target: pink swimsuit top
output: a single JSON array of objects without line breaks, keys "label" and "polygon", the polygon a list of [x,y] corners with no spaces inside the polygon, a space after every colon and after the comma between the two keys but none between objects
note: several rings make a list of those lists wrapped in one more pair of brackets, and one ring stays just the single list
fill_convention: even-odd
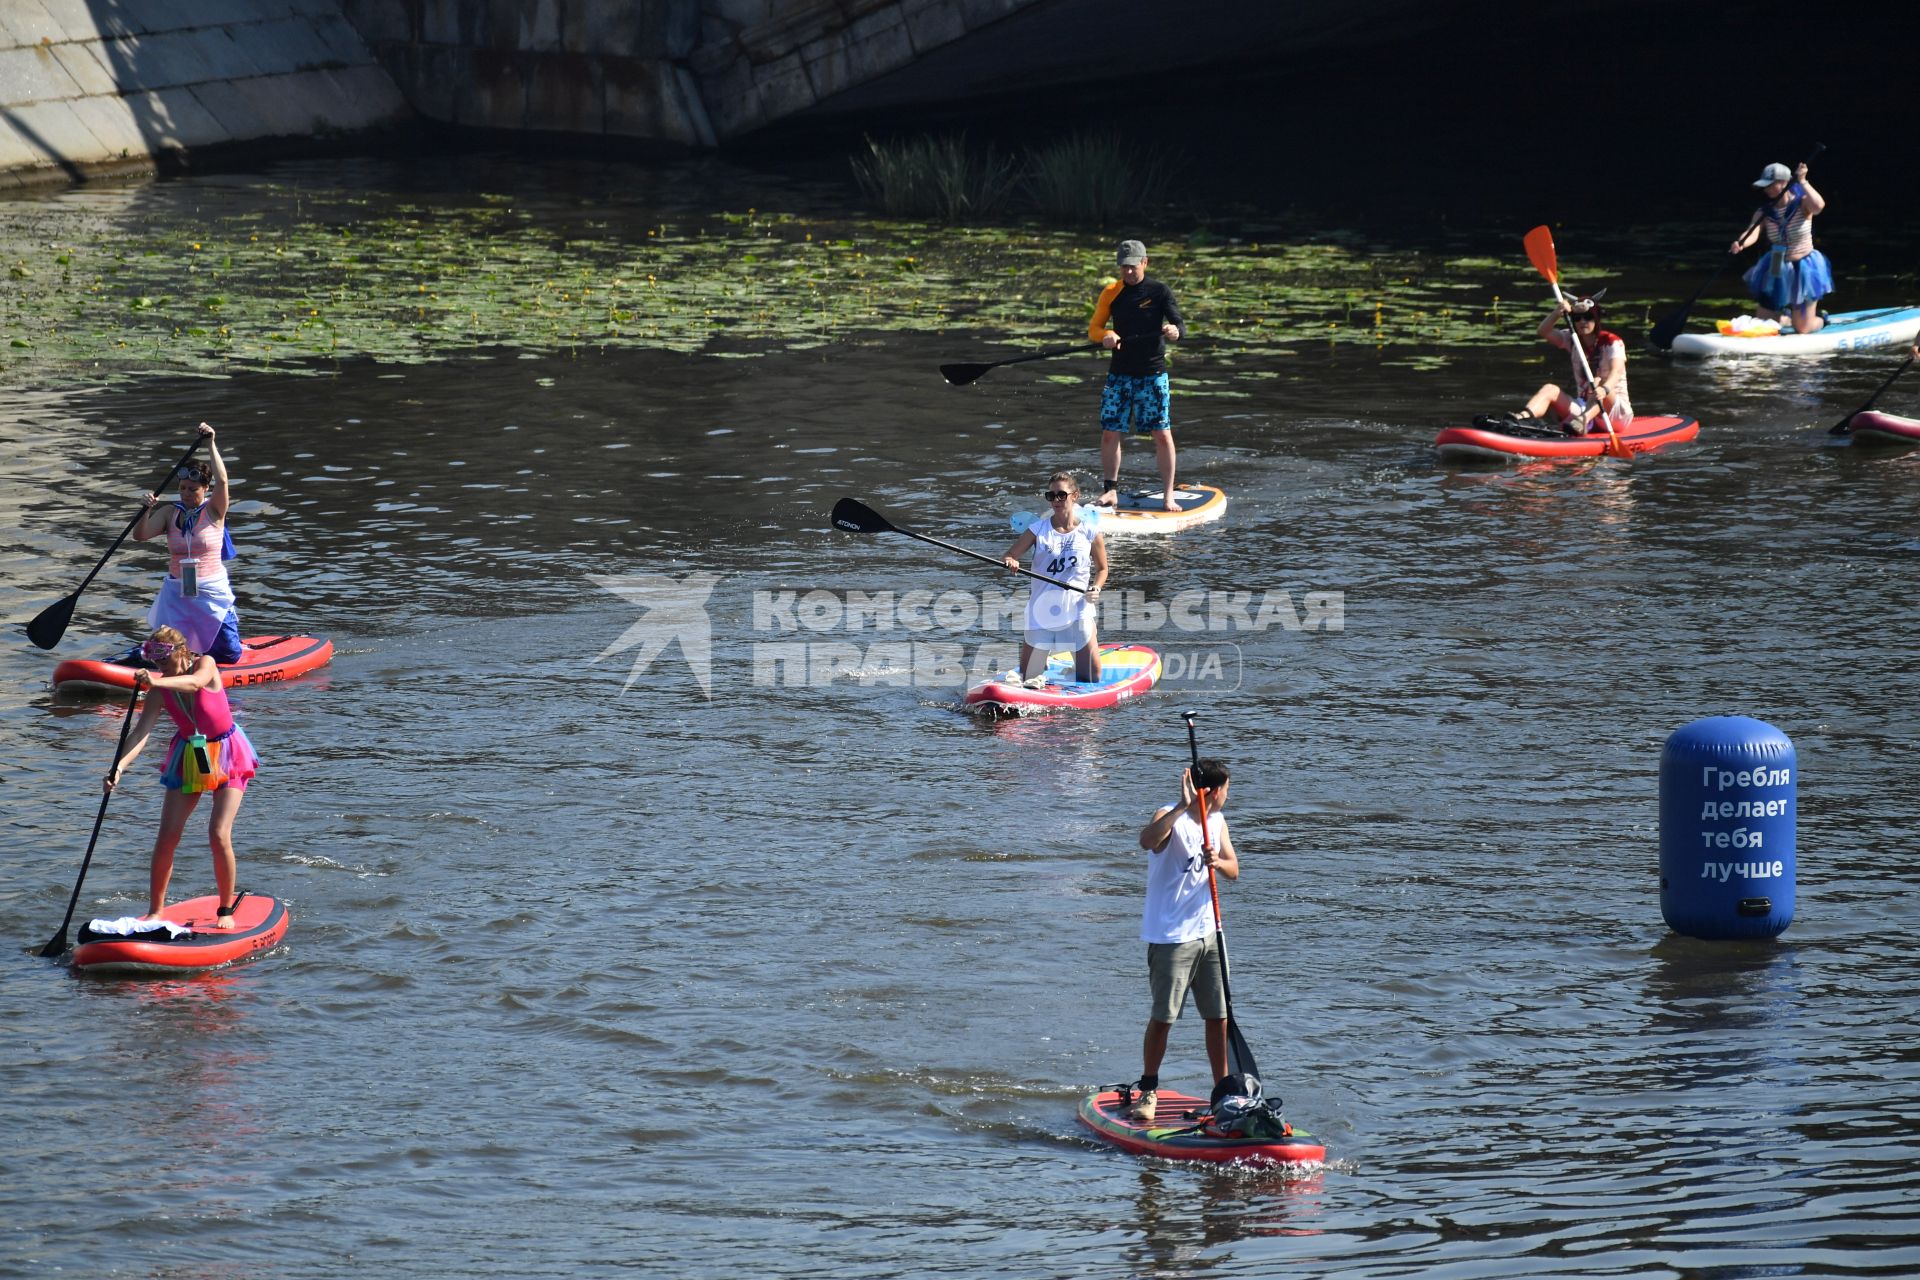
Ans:
[{"label": "pink swimsuit top", "polygon": [[189,691],[163,690],[162,701],[181,735],[203,734],[210,739],[224,738],[235,726],[224,687]]},{"label": "pink swimsuit top", "polygon": [[[180,525],[186,517],[177,510],[168,523],[166,531],[169,553],[169,576],[178,579],[183,560],[191,558],[196,566],[196,575],[200,581],[224,579],[227,573],[222,559],[223,545],[223,521],[216,519],[194,518],[191,532],[182,531]],[[194,513],[198,517],[205,517],[205,504]]]}]

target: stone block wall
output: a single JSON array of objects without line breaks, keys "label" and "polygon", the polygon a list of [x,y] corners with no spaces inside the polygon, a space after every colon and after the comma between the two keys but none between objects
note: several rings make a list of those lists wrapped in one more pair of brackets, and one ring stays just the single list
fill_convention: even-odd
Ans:
[{"label": "stone block wall", "polygon": [[81,178],[95,171],[153,168],[157,160],[207,146],[371,129],[407,121],[412,114],[399,90],[342,11],[339,0],[0,0],[0,185]]},{"label": "stone block wall", "polygon": [[344,0],[346,12],[421,114],[450,123],[503,130],[544,130],[648,139],[692,147],[712,147],[911,63],[926,53],[1040,0]]}]

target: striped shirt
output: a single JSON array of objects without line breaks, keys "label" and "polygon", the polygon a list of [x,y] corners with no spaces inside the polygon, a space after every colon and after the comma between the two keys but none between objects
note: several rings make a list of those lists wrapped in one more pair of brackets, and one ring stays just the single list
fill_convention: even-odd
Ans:
[{"label": "striped shirt", "polygon": [[1813,250],[1812,223],[1813,213],[1805,208],[1804,189],[1796,183],[1789,188],[1790,200],[1784,209],[1777,209],[1770,205],[1761,206],[1759,214],[1767,239],[1773,244],[1785,248],[1789,259],[1798,259]]}]

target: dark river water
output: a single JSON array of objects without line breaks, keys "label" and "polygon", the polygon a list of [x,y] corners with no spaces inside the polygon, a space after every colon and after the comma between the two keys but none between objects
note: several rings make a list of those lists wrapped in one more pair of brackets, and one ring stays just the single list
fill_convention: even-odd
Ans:
[{"label": "dark river water", "polygon": [[[1409,362],[1406,346],[1314,345],[1220,360],[1198,339],[1174,370],[1182,474],[1229,491],[1225,521],[1175,536],[1113,541],[1113,588],[1164,604],[1187,592],[1338,593],[1340,624],[1104,633],[1228,658],[1230,675],[1095,712],[981,721],[897,642],[1003,643],[968,611],[1009,584],[987,566],[906,538],[835,533],[826,513],[844,495],[882,503],[907,527],[997,555],[1054,467],[1092,471],[1099,362],[1083,356],[998,370],[965,392],[940,383],[939,362],[1017,354],[1003,333],[928,322],[788,350],[492,349],[431,359],[12,384],[0,426],[0,605],[18,623],[76,584],[201,418],[218,426],[236,478],[236,585],[248,631],[328,635],[337,657],[319,674],[232,699],[265,763],[237,824],[242,885],[290,903],[286,944],[240,968],[183,981],[89,979],[33,954],[60,922],[117,734],[117,706],[52,696],[51,664],[133,635],[162,563],[151,545],[121,552],[89,590],[59,651],[0,645],[6,774],[1,1079],[0,1273],[45,1276],[823,1276],[1864,1277],[1920,1274],[1920,945],[1915,944],[1916,455],[1856,452],[1823,429],[1882,382],[1895,358],[1701,365],[1635,356],[1634,402],[1697,415],[1700,439],[1635,462],[1466,470],[1437,465],[1432,435],[1562,372],[1528,333]],[[1290,1119],[1328,1143],[1331,1163],[1306,1174],[1199,1169],[1118,1154],[1075,1123],[1082,1091],[1136,1076],[1143,1017],[1138,826],[1177,790],[1185,708],[1234,774],[1230,815],[1245,874],[1223,890],[1239,1019]],[[1657,763],[1667,734],[1699,717],[1737,712],[1776,724],[1799,749],[1798,918],[1778,941],[1706,944],[1669,933],[1657,902]],[[137,912],[159,796],[148,778],[110,806],[79,916]],[[1709,222],[1647,238],[1621,292],[1651,306],[1699,283],[1675,263],[1719,231]],[[926,631],[855,632],[835,610],[853,592],[959,592]],[[1521,226],[1465,245],[1371,235],[1404,263],[1506,254],[1461,288],[1513,293]],[[270,198],[283,173],[169,184],[142,224]],[[1174,1028],[1167,1084],[1206,1091],[1198,1025]],[[183,840],[175,892],[211,891],[198,826]],[[67,214],[78,194],[10,208],[15,227]]]}]

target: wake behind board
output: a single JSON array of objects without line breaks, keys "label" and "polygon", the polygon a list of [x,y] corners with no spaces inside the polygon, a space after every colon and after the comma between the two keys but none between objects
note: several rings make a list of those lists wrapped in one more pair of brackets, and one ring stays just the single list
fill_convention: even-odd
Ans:
[{"label": "wake behind board", "polygon": [[[224,686],[229,688],[289,679],[309,672],[329,662],[333,652],[332,642],[314,636],[260,636],[243,639],[239,661],[219,666]],[[133,689],[136,668],[114,660],[69,659],[56,664],[51,681],[55,690],[61,693],[108,693]]]},{"label": "wake behind board", "polygon": [[164,930],[147,934],[127,935],[94,931],[91,921],[80,929],[72,956],[73,967],[95,973],[189,973],[227,965],[278,944],[287,932],[291,918],[284,904],[269,896],[248,893],[238,899],[232,928],[215,927],[218,898],[212,894],[175,903],[162,912],[162,918],[187,927],[191,931],[171,938]]},{"label": "wake behind board", "polygon": [[1076,681],[1073,652],[1051,654],[1045,671],[1046,685],[1033,689],[1022,684],[1018,670],[1009,670],[966,690],[964,704],[991,712],[1018,713],[1066,707],[1081,708],[1105,708],[1149,691],[1161,676],[1161,661],[1155,649],[1117,643],[1101,643],[1102,666],[1100,682]]},{"label": "wake behind board", "polygon": [[1170,511],[1165,508],[1163,488],[1118,493],[1116,506],[1104,509],[1102,533],[1170,533],[1220,519],[1227,508],[1227,497],[1221,488],[1204,485],[1176,485],[1174,496],[1180,511]]},{"label": "wake behind board", "polygon": [[1284,1138],[1252,1138],[1213,1130],[1208,1122],[1210,1110],[1207,1100],[1160,1089],[1155,1120],[1148,1122],[1131,1119],[1125,1112],[1122,1093],[1109,1089],[1090,1092],[1079,1104],[1078,1118],[1103,1140],[1131,1153],[1179,1160],[1255,1164],[1309,1164],[1325,1162],[1326,1148],[1309,1134],[1295,1128]]}]

